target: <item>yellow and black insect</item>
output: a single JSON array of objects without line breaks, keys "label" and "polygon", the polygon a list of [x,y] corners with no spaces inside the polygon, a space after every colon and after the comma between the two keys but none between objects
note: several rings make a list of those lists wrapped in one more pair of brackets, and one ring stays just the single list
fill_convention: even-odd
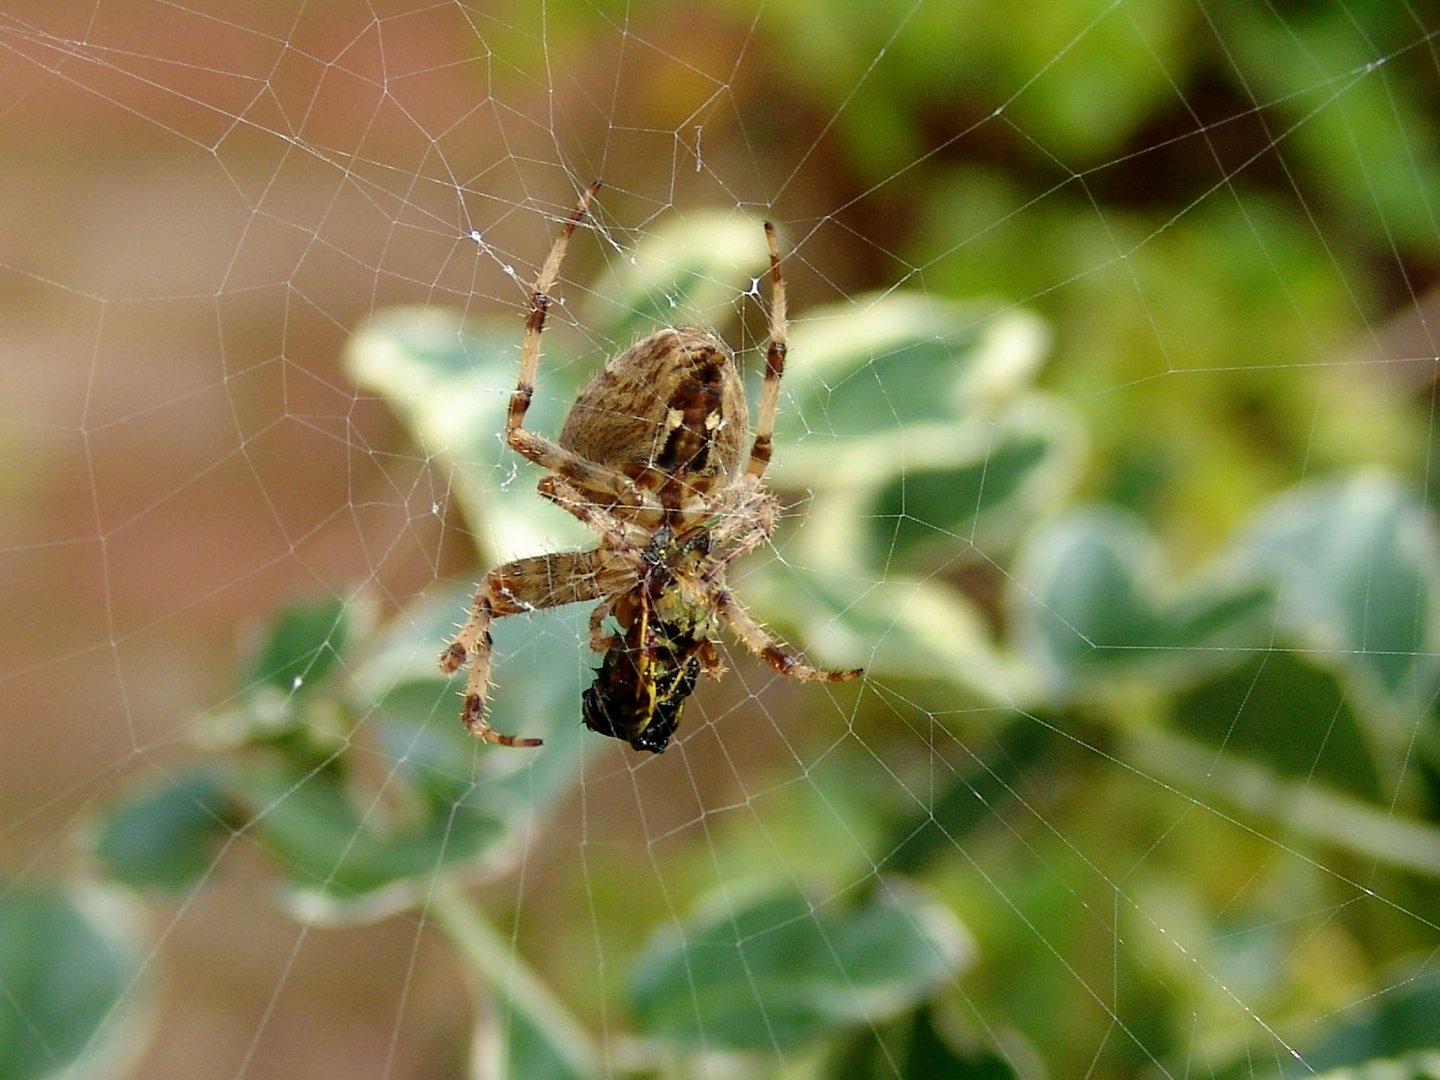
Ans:
[{"label": "yellow and black insect", "polygon": [[699,654],[707,642],[698,640],[675,624],[651,620],[647,610],[606,653],[592,686],[582,695],[582,717],[586,726],[596,732],[628,742],[634,749],[660,753],[666,748],[677,727],[684,702],[693,691],[703,667]]}]

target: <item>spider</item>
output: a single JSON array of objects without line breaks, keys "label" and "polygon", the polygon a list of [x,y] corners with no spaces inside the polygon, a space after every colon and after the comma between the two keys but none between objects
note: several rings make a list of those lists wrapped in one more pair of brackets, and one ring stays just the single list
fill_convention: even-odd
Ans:
[{"label": "spider", "polygon": [[532,290],[522,343],[519,377],[507,410],[506,441],[523,457],[547,470],[537,492],[598,533],[597,548],[517,559],[488,571],[476,589],[468,618],[439,659],[446,674],[471,663],[461,718],[472,734],[488,742],[515,747],[539,746],[543,740],[500,733],[490,727],[484,714],[493,651],[489,624],[496,618],[578,602],[598,601],[589,620],[589,643],[604,659],[581,703],[582,720],[589,729],[655,753],[665,750],[700,674],[717,678],[724,672],[713,639],[722,622],[750,650],[783,674],[805,681],[842,681],[859,677],[861,670],[825,671],[786,651],[757,624],[726,587],[728,565],[770,539],[780,505],[760,484],[768,462],[786,352],[786,297],[774,228],[766,221],[771,287],[769,335],[757,426],[747,459],[742,451],[750,420],[743,385],[732,351],[714,334],[695,328],[661,328],[610,360],[579,394],[556,442],[523,426],[534,388],[550,294],[572,235],[601,184],[597,180],[583,194],[540,269]]}]

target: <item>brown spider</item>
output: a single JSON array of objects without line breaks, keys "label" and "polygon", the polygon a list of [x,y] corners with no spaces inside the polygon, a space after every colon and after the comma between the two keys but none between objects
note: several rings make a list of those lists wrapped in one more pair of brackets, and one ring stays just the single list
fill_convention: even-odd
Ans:
[{"label": "brown spider", "polygon": [[[551,473],[538,482],[539,493],[593,529],[601,538],[598,548],[518,559],[491,570],[477,586],[468,619],[440,657],[440,668],[450,674],[471,660],[461,719],[476,737],[507,746],[538,746],[542,741],[495,732],[484,717],[493,645],[488,627],[495,618],[577,602],[598,600],[589,622],[589,644],[605,656],[592,687],[582,697],[582,717],[588,728],[652,752],[664,751],[700,673],[716,678],[724,671],[711,638],[723,620],[746,647],[783,674],[809,682],[856,679],[861,671],[823,671],[786,652],[747,613],[727,588],[724,572],[732,561],[770,539],[779,504],[760,484],[768,461],[786,351],[786,302],[775,231],[765,222],[770,261],[771,311],[759,420],[743,472],[749,409],[732,351],[716,335],[694,328],[666,328],[650,334],[613,359],[580,393],[556,442],[522,426],[532,398],[547,308],[566,247],[600,185],[597,180],[584,193],[536,278],[524,331],[519,378],[507,411],[506,438],[511,448]],[[605,618],[614,617],[618,632],[604,633]]]}]

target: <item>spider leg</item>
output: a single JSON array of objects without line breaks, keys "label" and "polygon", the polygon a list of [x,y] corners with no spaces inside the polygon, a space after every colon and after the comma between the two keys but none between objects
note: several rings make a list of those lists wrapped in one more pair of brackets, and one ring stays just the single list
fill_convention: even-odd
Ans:
[{"label": "spider leg", "polygon": [[783,674],[802,681],[840,682],[859,678],[863,673],[862,668],[836,672],[815,667],[800,657],[788,652],[770,636],[723,586],[712,585],[708,591],[716,610],[741,642],[752,652]]},{"label": "spider leg", "polygon": [[726,668],[717,651],[713,641],[707,639],[700,642],[696,655],[700,659],[703,673],[711,679],[719,679],[724,675]]},{"label": "spider leg", "polygon": [[583,552],[566,552],[515,560],[489,571],[477,587],[468,619],[438,659],[442,672],[453,673],[470,660],[471,668],[464,692],[462,720],[473,735],[488,742],[515,747],[539,746],[542,740],[518,737],[493,731],[484,716],[493,644],[489,628],[491,621],[505,616],[599,598],[615,590],[629,587],[631,572],[604,564],[600,551]]},{"label": "spider leg", "polygon": [[613,609],[613,603],[609,601],[603,601],[592,610],[589,620],[588,629],[588,637],[591,650],[597,653],[604,654],[619,641],[618,635],[604,633],[604,621]]},{"label": "spider leg", "polygon": [[716,581],[730,563],[767,542],[773,534],[780,507],[778,499],[772,494],[760,488],[757,482],[747,477],[736,483],[746,483],[749,490],[740,494],[735,505],[717,510],[720,521],[711,533],[712,549],[715,553],[708,557],[700,574],[701,579],[707,583]]},{"label": "spider leg", "polygon": [[535,379],[540,353],[540,339],[551,300],[549,290],[554,286],[558,271],[576,227],[585,216],[590,202],[601,185],[598,179],[587,188],[549,253],[533,285],[523,340],[520,375],[509,405],[507,420],[507,435],[523,426],[523,419],[533,396]]},{"label": "spider leg", "polygon": [[543,331],[554,285],[571,237],[587,213],[589,203],[602,184],[598,179],[585,190],[548,255],[533,285],[522,344],[520,373],[509,403],[506,425],[506,441],[515,451],[542,467],[569,477],[583,488],[607,493],[622,501],[636,502],[637,492],[634,483],[617,469],[590,461],[547,438],[525,429],[523,423],[534,394]]},{"label": "spider leg", "polygon": [[773,432],[779,397],[780,383],[783,374],[787,349],[786,292],[780,265],[778,245],[774,229],[770,222],[765,222],[764,227],[769,250],[771,279],[771,305],[769,323],[769,341],[766,354],[766,366],[762,385],[757,422],[746,475],[758,479],[763,475],[771,457]]},{"label": "spider leg", "polygon": [[522,427],[507,429],[507,444],[528,460],[555,474],[565,477],[581,488],[608,495],[621,504],[644,506],[659,506],[653,496],[639,488],[632,479],[617,469],[591,461],[561,446],[552,440]]},{"label": "spider leg", "polygon": [[562,476],[551,473],[537,483],[537,493],[576,518],[593,530],[605,541],[607,547],[638,568],[642,566],[642,561],[636,549],[644,547],[649,536],[633,537],[626,535],[626,523],[608,509],[595,503]]}]

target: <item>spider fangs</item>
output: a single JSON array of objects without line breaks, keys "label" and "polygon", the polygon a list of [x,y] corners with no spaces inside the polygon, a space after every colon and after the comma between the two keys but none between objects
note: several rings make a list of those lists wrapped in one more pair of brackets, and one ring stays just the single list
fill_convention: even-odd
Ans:
[{"label": "spider fangs", "polygon": [[[741,606],[725,584],[729,563],[766,542],[773,531],[779,502],[760,485],[767,465],[786,354],[786,305],[776,237],[767,221],[771,292],[769,339],[756,428],[747,459],[744,450],[749,411],[734,354],[716,335],[694,328],[665,328],[645,337],[608,363],[580,393],[556,441],[524,428],[540,355],[540,342],[553,286],[570,239],[600,185],[597,180],[582,196],[534,281],[522,345],[520,371],[507,416],[506,441],[515,451],[549,472],[538,484],[539,493],[596,531],[600,542],[594,549],[521,558],[491,570],[477,586],[468,619],[439,659],[448,674],[471,662],[461,719],[476,737],[506,746],[538,746],[542,740],[499,733],[484,718],[492,649],[489,625],[496,618],[575,602],[598,601],[590,617],[589,644],[604,657],[593,684],[582,696],[582,720],[592,730],[655,753],[665,750],[701,673],[716,678],[724,671],[712,638],[723,623],[742,644],[781,673],[805,681],[842,681],[859,677],[860,670],[833,672],[814,667],[777,644]],[[605,633],[606,618],[613,619],[618,631]]]}]

